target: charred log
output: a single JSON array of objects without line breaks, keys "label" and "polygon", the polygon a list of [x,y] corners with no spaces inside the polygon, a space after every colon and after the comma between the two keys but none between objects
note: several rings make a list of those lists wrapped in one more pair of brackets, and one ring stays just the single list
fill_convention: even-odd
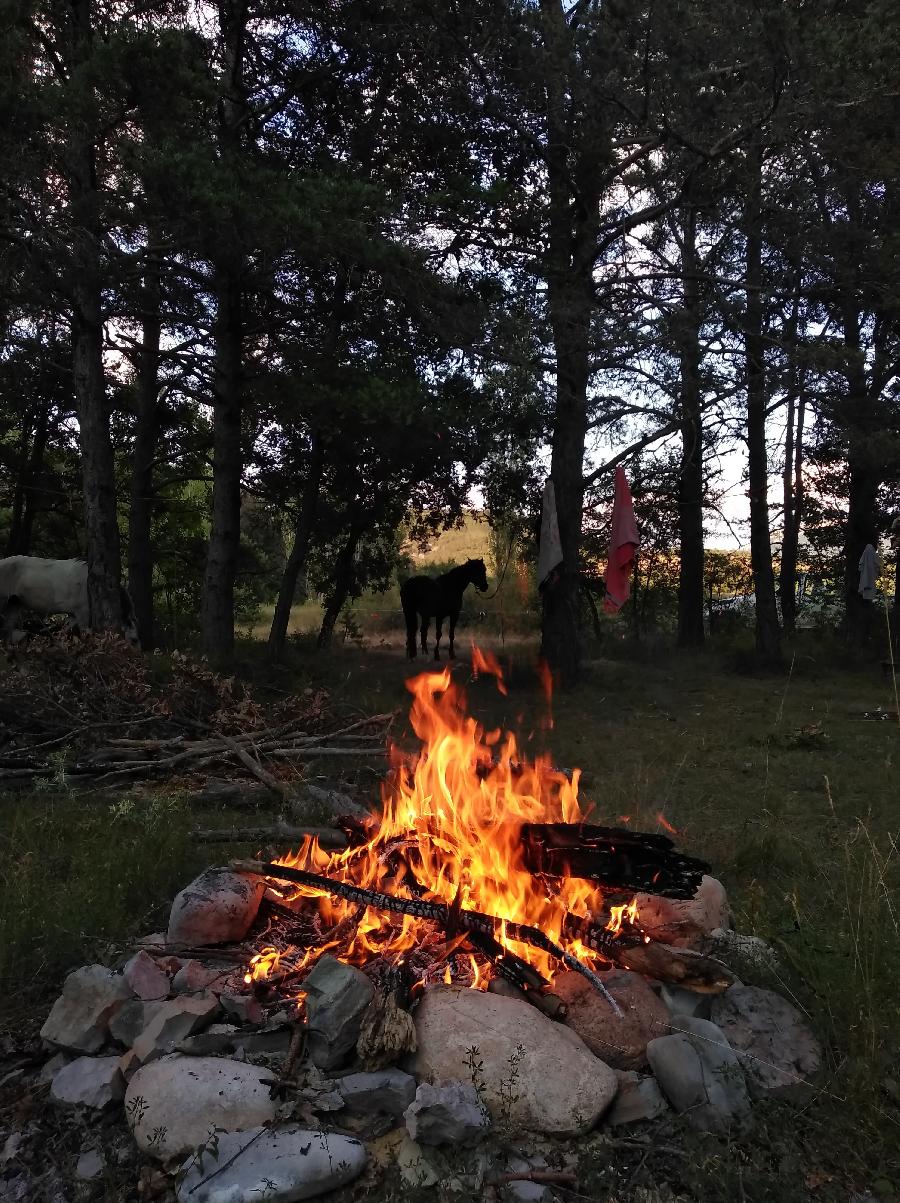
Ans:
[{"label": "charred log", "polygon": [[576,877],[600,882],[610,891],[647,892],[672,898],[692,898],[709,866],[705,862],[678,852],[669,838],[661,834],[636,832],[626,829],[583,824],[549,823],[528,823],[523,825],[521,835],[525,865],[530,872],[555,877]]}]

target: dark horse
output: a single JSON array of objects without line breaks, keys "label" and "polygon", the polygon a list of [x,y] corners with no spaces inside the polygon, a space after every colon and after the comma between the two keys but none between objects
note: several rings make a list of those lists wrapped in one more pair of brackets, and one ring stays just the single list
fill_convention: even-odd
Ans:
[{"label": "dark horse", "polygon": [[431,616],[436,619],[436,636],[434,659],[439,660],[439,646],[444,618],[449,616],[449,657],[454,658],[454,640],[455,626],[460,612],[464,590],[470,584],[474,584],[479,591],[486,592],[488,587],[485,565],[483,559],[471,560],[434,579],[422,576],[410,578],[401,585],[400,594],[407,630],[407,654],[410,659],[416,658],[417,615],[421,615],[421,650],[427,654],[427,633]]}]

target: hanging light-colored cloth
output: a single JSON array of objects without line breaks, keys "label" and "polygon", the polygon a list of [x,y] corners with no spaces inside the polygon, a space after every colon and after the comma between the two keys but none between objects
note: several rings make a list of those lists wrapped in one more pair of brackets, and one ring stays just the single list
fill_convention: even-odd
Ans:
[{"label": "hanging light-colored cloth", "polygon": [[615,493],[612,518],[612,530],[609,548],[609,555],[605,578],[607,594],[604,603],[604,610],[609,613],[616,613],[630,597],[631,576],[639,543],[639,539],[629,485],[623,469],[619,465],[615,475]]},{"label": "hanging light-colored cloth", "polygon": [[859,560],[859,584],[858,591],[864,600],[874,600],[877,582],[881,569],[880,561],[875,547],[871,544],[867,544]]},{"label": "hanging light-colored cloth", "polygon": [[562,566],[563,556],[559,531],[556,506],[555,491],[552,479],[548,478],[544,486],[541,530],[537,573],[538,587],[542,588],[548,584],[554,572]]}]

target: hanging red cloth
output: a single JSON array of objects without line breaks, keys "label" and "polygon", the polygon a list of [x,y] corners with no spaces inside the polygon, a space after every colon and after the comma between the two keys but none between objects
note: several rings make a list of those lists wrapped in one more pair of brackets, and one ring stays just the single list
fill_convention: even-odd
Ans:
[{"label": "hanging red cloth", "polygon": [[639,539],[630,489],[623,469],[619,465],[615,471],[615,493],[612,518],[612,528],[605,579],[607,593],[604,602],[604,610],[609,613],[617,613],[630,596],[631,577],[639,543]]}]

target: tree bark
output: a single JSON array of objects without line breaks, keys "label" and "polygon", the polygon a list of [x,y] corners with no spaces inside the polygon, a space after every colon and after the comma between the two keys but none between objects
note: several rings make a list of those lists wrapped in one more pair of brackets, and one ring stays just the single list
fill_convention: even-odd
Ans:
[{"label": "tree bark", "polygon": [[[203,594],[203,649],[210,657],[229,658],[234,648],[234,591],[240,535],[240,502],[243,459],[241,441],[242,406],[243,294],[244,254],[238,243],[238,230],[223,230],[223,252],[214,265],[216,316],[214,330],[213,439],[213,487],[211,525]],[[222,161],[236,168],[240,156],[245,103],[243,77],[248,11],[244,0],[219,0],[218,16],[223,48],[223,62],[220,90],[218,139]]]},{"label": "tree bark", "polygon": [[364,531],[360,524],[352,523],[346,540],[339,553],[335,564],[333,589],[328,599],[318,638],[318,646],[322,648],[330,646],[336,622],[354,582],[354,558],[360,540]]},{"label": "tree bark", "polygon": [[142,306],[144,312],[136,397],[136,426],[132,460],[132,474],[129,519],[128,584],[135,610],[141,645],[146,651],[154,647],[153,554],[151,528],[154,506],[154,468],[161,428],[161,403],[159,393],[160,346],[162,323],[160,309],[160,266],[158,258],[150,251],[144,278]]},{"label": "tree bark", "polygon": [[294,603],[299,575],[306,562],[311,541],[320,488],[322,469],[322,452],[320,437],[312,431],[309,464],[291,549],[283,574],[268,642],[270,660],[278,662],[283,658],[291,609]]},{"label": "tree bark", "polygon": [[701,349],[700,344],[700,303],[697,273],[696,209],[692,205],[686,209],[682,231],[682,259],[683,303],[678,332],[681,379],[681,422],[682,458],[678,492],[680,559],[678,591],[678,646],[700,648],[704,643],[704,575],[703,498],[704,473],[700,378]]},{"label": "tree bark", "polygon": [[70,198],[73,278],[72,345],[74,384],[78,415],[87,544],[88,594],[93,629],[121,629],[120,579],[121,575],[120,543],[117,516],[114,461],[103,359],[102,270],[100,244],[101,228],[96,166],[96,149],[93,139],[94,96],[90,78],[93,36],[91,0],[72,0],[68,10],[73,82],[80,86],[79,108],[70,118],[67,149]]},{"label": "tree bark", "polygon": [[754,582],[755,606],[755,641],[757,658],[762,665],[777,666],[781,663],[781,646],[769,525],[767,452],[766,445],[766,391],[762,300],[761,295],[762,275],[761,196],[762,154],[757,147],[748,153],[749,174],[745,212],[746,261],[746,300],[744,338],[747,411],[748,482],[750,505],[751,566]]},{"label": "tree bark", "polygon": [[803,467],[803,440],[805,417],[805,399],[802,374],[796,389],[796,402],[793,393],[789,398],[788,427],[785,452],[784,496],[785,500],[783,537],[779,585],[784,631],[791,636],[795,633],[797,608],[796,597],[799,539],[802,526],[804,494]]},{"label": "tree bark", "polygon": [[564,687],[576,683],[580,670],[579,575],[584,491],[583,468],[587,422],[587,391],[590,374],[590,327],[594,303],[592,282],[599,198],[599,148],[582,149],[577,162],[572,162],[572,136],[567,108],[571,68],[570,32],[558,0],[541,0],[540,8],[545,51],[545,78],[549,220],[546,280],[556,366],[556,396],[551,445],[551,477],[554,483],[563,563],[557,580],[543,590],[541,654]]},{"label": "tree bark", "polygon": [[30,554],[34,522],[37,506],[37,483],[42,473],[50,423],[50,401],[44,400],[39,403],[35,412],[23,421],[20,463],[14,490],[9,534],[6,551],[6,556]]}]

